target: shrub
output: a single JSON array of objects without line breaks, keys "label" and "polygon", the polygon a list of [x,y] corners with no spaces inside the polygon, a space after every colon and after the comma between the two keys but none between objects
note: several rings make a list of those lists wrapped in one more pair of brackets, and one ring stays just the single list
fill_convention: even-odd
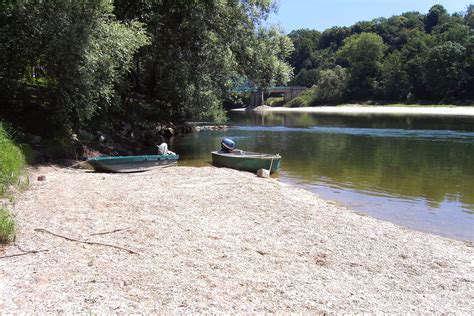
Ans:
[{"label": "shrub", "polygon": [[320,78],[317,86],[314,93],[314,102],[319,104],[324,103],[337,103],[343,100],[344,94],[347,87],[347,77],[346,70],[340,66],[336,66],[334,69],[330,69],[321,71]]},{"label": "shrub", "polygon": [[315,93],[316,92],[315,88],[311,88],[304,91],[297,97],[289,101],[285,106],[288,107],[306,107],[314,105]]},{"label": "shrub", "polygon": [[3,209],[0,208],[0,244],[4,244],[13,241],[13,240],[15,236],[15,224],[14,217],[7,210]]},{"label": "shrub", "polygon": [[265,102],[266,104],[272,107],[279,107],[284,105],[285,103],[284,97],[270,97],[265,100]]},{"label": "shrub", "polygon": [[25,158],[20,148],[12,141],[3,124],[0,122],[0,197],[4,195],[7,188],[11,185],[15,183],[18,179],[25,164]]}]

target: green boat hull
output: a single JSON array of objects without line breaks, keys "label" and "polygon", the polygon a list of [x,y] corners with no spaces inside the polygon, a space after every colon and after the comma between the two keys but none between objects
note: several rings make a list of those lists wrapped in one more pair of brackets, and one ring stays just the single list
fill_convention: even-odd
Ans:
[{"label": "green boat hull", "polygon": [[145,155],[143,156],[127,156],[105,157],[100,157],[88,158],[88,163],[98,172],[116,172],[121,173],[142,172],[157,168],[172,166],[176,165],[180,155]]},{"label": "green boat hull", "polygon": [[235,153],[224,153],[216,151],[212,152],[212,161],[213,165],[220,167],[225,167],[244,171],[255,172],[260,169],[266,169],[273,173],[277,171],[280,167],[281,160],[281,156],[277,155],[263,154],[236,150]]}]

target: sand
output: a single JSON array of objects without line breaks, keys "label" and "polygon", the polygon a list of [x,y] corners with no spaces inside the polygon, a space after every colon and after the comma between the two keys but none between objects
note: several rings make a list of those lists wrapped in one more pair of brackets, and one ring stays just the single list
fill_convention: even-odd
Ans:
[{"label": "sand", "polygon": [[[471,244],[401,228],[389,223],[360,215],[311,193],[271,179],[262,179],[250,174],[227,169],[178,167],[137,174],[103,174],[43,167],[32,171],[32,184],[30,189],[18,197],[15,209],[19,229],[16,244],[24,250],[48,250],[44,252],[0,259],[0,309],[1,313],[199,313],[312,312],[343,313],[347,312],[428,313],[471,313],[474,309],[474,249]],[[79,240],[114,245],[137,253],[97,244],[84,244],[60,238],[39,229]],[[4,250],[3,256],[22,253],[14,244]],[[46,181],[36,181],[38,175],[45,175]]]},{"label": "sand", "polygon": [[[254,111],[261,112],[267,111],[274,112],[290,112],[313,113],[327,114],[350,115],[412,115],[435,116],[447,116],[474,117],[474,106],[454,107],[449,107],[435,106],[431,107],[427,106],[408,107],[386,106],[373,106],[351,105],[343,105],[339,106],[302,107],[297,108],[277,107],[261,106],[254,109]],[[245,111],[245,109],[236,109],[232,111]]]}]

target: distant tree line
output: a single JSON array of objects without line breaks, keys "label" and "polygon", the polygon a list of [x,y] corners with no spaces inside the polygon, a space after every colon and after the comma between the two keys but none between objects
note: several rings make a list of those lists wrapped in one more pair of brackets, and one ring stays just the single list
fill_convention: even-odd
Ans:
[{"label": "distant tree line", "polygon": [[92,0],[36,1],[0,1],[0,120],[5,120],[32,133],[50,137],[75,135],[82,130],[118,131],[129,125],[150,128],[157,122],[175,122],[185,119],[222,121],[226,118],[222,108],[222,101],[233,86],[243,78],[262,89],[273,84],[285,84],[291,77],[292,69],[286,60],[293,50],[292,42],[277,28],[264,26],[263,22],[276,7],[272,0],[237,0],[219,1],[197,0]]},{"label": "distant tree line", "polygon": [[322,32],[305,29],[296,30],[288,34],[294,43],[295,49],[289,60],[296,73],[290,84],[313,87],[306,95],[299,99],[300,105],[336,103],[352,100],[384,100],[408,102],[417,102],[421,100],[441,102],[453,102],[457,100],[474,100],[474,5],[470,5],[465,12],[450,15],[442,5],[434,5],[426,15],[415,12],[409,12],[387,18],[359,22],[350,27],[333,27]]}]

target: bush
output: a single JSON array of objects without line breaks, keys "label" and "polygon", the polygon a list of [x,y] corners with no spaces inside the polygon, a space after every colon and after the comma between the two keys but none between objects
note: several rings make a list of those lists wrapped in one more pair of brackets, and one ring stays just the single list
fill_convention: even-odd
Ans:
[{"label": "bush", "polygon": [[0,208],[0,244],[4,244],[13,241],[13,240],[15,236],[15,222],[13,216],[6,210]]},{"label": "bush", "polygon": [[0,123],[0,192],[0,197],[4,195],[8,186],[14,184],[18,179],[25,164],[25,158],[20,148],[12,141],[3,124]]},{"label": "bush", "polygon": [[284,97],[270,97],[265,100],[265,104],[266,104],[272,107],[280,107],[284,105],[285,103]]},{"label": "bush", "polygon": [[315,106],[325,104],[336,104],[344,100],[345,96],[344,94],[347,88],[348,78],[346,70],[339,66],[337,66],[333,69],[321,70],[319,77],[318,84],[315,86],[302,92],[299,96],[288,102],[285,106],[288,107],[302,107]]},{"label": "bush", "polygon": [[288,107],[305,107],[312,106],[314,105],[315,93],[316,92],[315,88],[311,88],[304,91],[297,97],[289,101],[285,106]]}]

